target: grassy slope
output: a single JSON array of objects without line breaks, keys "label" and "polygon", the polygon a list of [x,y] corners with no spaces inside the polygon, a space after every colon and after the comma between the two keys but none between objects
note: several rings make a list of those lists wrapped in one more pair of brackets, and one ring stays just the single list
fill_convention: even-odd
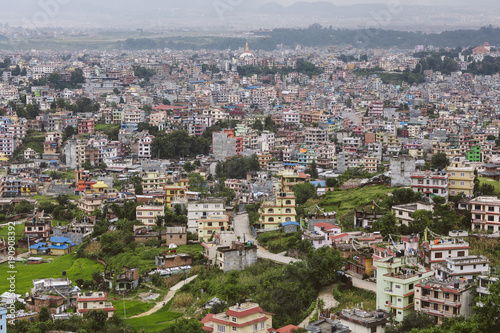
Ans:
[{"label": "grassy slope", "polygon": [[[25,293],[32,288],[32,279],[49,278],[57,278],[61,277],[62,271],[66,271],[68,278],[74,282],[78,279],[90,280],[92,277],[92,272],[96,271],[103,272],[103,266],[89,259],[81,258],[76,260],[76,256],[71,254],[56,258],[56,259],[50,263],[46,263],[35,265],[26,265],[19,262],[16,265],[16,292],[21,294]],[[0,281],[6,281],[7,277],[9,276],[7,263],[0,265]],[[0,289],[0,294],[8,289],[7,284],[2,282]]]},{"label": "grassy slope", "polygon": [[169,301],[166,305],[161,308],[156,312],[148,316],[130,319],[126,319],[126,322],[132,326],[133,328],[138,330],[143,329],[148,332],[153,332],[160,331],[169,325],[175,319],[181,317],[184,313],[175,312],[171,311],[171,305],[172,301]]},{"label": "grassy slope", "polygon": [[[125,299],[125,306],[126,316],[129,317],[134,316],[147,311],[151,309],[155,304],[155,302],[149,301],[150,302],[145,302],[138,300],[129,300]],[[112,301],[112,302],[116,310],[116,314],[124,318],[123,300]]]},{"label": "grassy slope", "polygon": [[478,177],[479,180],[481,185],[484,184],[486,184],[493,185],[495,189],[495,193],[497,196],[500,195],[500,182],[497,181],[489,178],[483,177]]},{"label": "grassy slope", "polygon": [[378,186],[371,186],[340,191],[329,192],[322,197],[320,205],[328,211],[336,211],[339,218],[356,208],[361,209],[365,206],[371,204],[373,200],[385,198],[387,194],[393,191],[394,189],[389,187],[377,185]]}]

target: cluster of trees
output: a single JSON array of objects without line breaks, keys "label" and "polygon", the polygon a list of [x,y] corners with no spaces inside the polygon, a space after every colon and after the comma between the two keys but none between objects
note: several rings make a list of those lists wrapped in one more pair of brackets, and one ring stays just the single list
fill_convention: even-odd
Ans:
[{"label": "cluster of trees", "polygon": [[[403,225],[399,225],[397,218],[391,213],[387,214],[379,220],[375,221],[372,228],[381,232],[382,235],[393,234],[403,234],[420,233],[427,227],[436,232],[443,235],[448,234],[449,231],[457,229],[470,229],[471,223],[471,213],[466,211],[461,217],[451,208],[452,202],[445,203],[445,198],[437,196],[432,198],[435,206],[433,211],[419,210],[415,211],[411,216],[414,220],[407,226]],[[394,190],[391,196],[379,205],[389,210],[394,205],[405,204],[421,200],[421,194],[414,191],[408,188],[404,188]]]},{"label": "cluster of trees", "polygon": [[72,89],[80,88],[85,81],[83,74],[83,70],[79,68],[71,72],[71,76],[69,81],[63,80],[59,73],[51,73],[49,76],[41,78],[32,82],[32,85],[36,86],[47,85],[47,83],[51,87],[57,90]]},{"label": "cluster of trees", "polygon": [[234,156],[228,160],[223,162],[219,161],[216,166],[215,172],[218,179],[222,178],[237,179],[246,179],[247,173],[260,170],[260,165],[256,154],[254,154],[249,157],[239,156]]},{"label": "cluster of trees", "polygon": [[299,58],[296,63],[296,67],[294,68],[287,66],[280,68],[275,67],[259,66],[248,65],[244,66],[238,66],[237,71],[240,76],[245,76],[249,77],[255,74],[262,75],[277,74],[286,75],[292,72],[296,72],[307,75],[311,77],[314,75],[318,75],[322,73],[321,69],[310,62],[303,59]]},{"label": "cluster of trees", "polygon": [[207,155],[210,151],[211,141],[211,135],[204,135],[201,137],[190,136],[185,130],[177,130],[169,133],[159,133],[154,139],[152,145],[152,153],[154,157],[161,158],[176,158],[193,157],[199,154]]},{"label": "cluster of trees", "polygon": [[53,323],[50,319],[50,314],[47,308],[43,307],[40,311],[37,321],[32,321],[24,320],[18,321],[15,325],[7,324],[7,331],[16,333],[29,332],[47,332],[51,331],[90,332],[118,332],[129,333],[136,332],[121,318],[115,314],[108,321],[107,313],[101,310],[90,310],[84,317],[76,316],[72,316],[67,320],[55,320]]},{"label": "cluster of trees", "polygon": [[[257,302],[265,310],[276,314],[273,320],[273,326],[278,327],[298,323],[311,312],[307,310],[316,298],[318,290],[322,286],[331,284],[337,280],[337,272],[342,269],[344,262],[342,255],[336,249],[324,247],[309,253],[306,260],[288,265],[280,265],[267,262],[255,264],[243,271],[234,271],[224,275],[219,269],[204,270],[199,273],[199,277],[191,283],[183,287],[181,291],[190,292],[194,297],[201,296],[200,290],[211,296],[216,296],[230,305],[242,302],[249,297]],[[213,309],[215,313],[224,309]]]},{"label": "cluster of trees", "polygon": [[149,81],[151,77],[152,77],[156,74],[154,70],[150,69],[140,66],[135,66],[134,69],[134,75],[138,77],[147,81]]},{"label": "cluster of trees", "polygon": [[458,64],[452,57],[444,55],[440,53],[435,52],[423,58],[421,58],[419,62],[413,71],[415,73],[421,73],[426,70],[440,71],[442,73],[448,75],[458,70]]},{"label": "cluster of trees", "polygon": [[489,56],[485,56],[483,60],[480,62],[472,62],[468,67],[467,72],[470,73],[477,75],[493,75],[499,73],[500,73],[500,59]]},{"label": "cluster of trees", "polygon": [[251,126],[251,128],[256,130],[260,133],[266,130],[270,132],[275,133],[277,132],[277,128],[275,122],[272,118],[271,116],[267,116],[264,121],[264,125],[261,120],[257,119],[254,122]]},{"label": "cluster of trees", "polygon": [[[252,39],[252,48],[270,51],[275,50],[279,44],[293,47],[300,45],[307,47],[316,47],[336,45],[346,45],[356,41],[357,45],[367,48],[389,48],[394,47],[410,49],[417,45],[433,45],[439,47],[450,47],[454,48],[458,45],[477,45],[478,41],[487,41],[492,45],[500,45],[500,28],[484,27],[477,30],[449,30],[436,33],[425,34],[420,32],[402,31],[378,29],[372,29],[368,32],[364,29],[336,29],[332,27],[323,27],[317,23],[308,27],[299,29],[287,28],[274,29],[267,33],[267,38]],[[192,50],[207,49],[223,50],[230,48],[234,50],[245,44],[246,40],[242,38],[220,37],[166,37],[168,38],[147,39],[149,38],[129,39],[117,43],[116,47],[129,50],[169,48],[179,50],[194,49]]]}]

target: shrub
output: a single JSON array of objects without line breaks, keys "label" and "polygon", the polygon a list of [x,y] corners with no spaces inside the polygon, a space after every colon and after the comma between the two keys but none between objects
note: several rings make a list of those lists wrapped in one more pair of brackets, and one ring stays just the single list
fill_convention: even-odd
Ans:
[{"label": "shrub", "polygon": [[193,295],[189,293],[181,293],[177,294],[172,304],[176,308],[183,308],[187,307],[192,303],[193,299]]}]

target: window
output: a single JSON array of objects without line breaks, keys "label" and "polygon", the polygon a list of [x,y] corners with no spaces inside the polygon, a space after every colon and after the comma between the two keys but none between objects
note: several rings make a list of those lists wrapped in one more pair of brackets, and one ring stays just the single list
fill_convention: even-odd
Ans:
[{"label": "window", "polygon": [[462,257],[465,256],[465,251],[458,251],[457,254],[458,257]]},{"label": "window", "polygon": [[462,172],[460,176],[463,177],[464,177],[464,173]]},{"label": "window", "polygon": [[205,209],[208,209],[208,205],[203,205],[204,210]]},{"label": "window", "polygon": [[397,284],[396,283],[395,288],[400,289],[401,287],[401,286]]},{"label": "window", "polygon": [[490,206],[488,208],[489,213],[490,212],[494,212],[494,207]]},{"label": "window", "polygon": [[142,215],[142,212],[137,212],[137,215],[140,216]]},{"label": "window", "polygon": [[236,322],[237,318],[236,320],[236,317],[232,317],[232,322]]},{"label": "window", "polygon": [[258,331],[258,324],[254,324],[253,328],[254,332]]},{"label": "window", "polygon": [[237,331],[237,328],[236,327],[232,327],[232,331]]},{"label": "window", "polygon": [[261,330],[265,328],[265,322],[261,322]]},{"label": "window", "polygon": [[414,284],[412,283],[410,284],[409,285],[408,289],[411,290],[413,290],[414,286]]},{"label": "window", "polygon": [[435,258],[438,259],[438,258],[442,258],[442,253],[440,252],[436,252],[435,254]]},{"label": "window", "polygon": [[217,325],[217,332],[220,332],[225,333],[225,326],[221,325]]}]

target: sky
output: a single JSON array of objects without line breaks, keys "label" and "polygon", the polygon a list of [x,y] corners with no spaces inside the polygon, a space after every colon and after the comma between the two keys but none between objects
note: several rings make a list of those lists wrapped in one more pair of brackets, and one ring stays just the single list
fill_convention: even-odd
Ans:
[{"label": "sky", "polygon": [[[257,27],[273,28],[278,27],[295,27],[298,21],[305,25],[316,23],[331,25],[337,10],[322,11],[322,6],[316,7],[316,11],[308,12],[302,8],[297,10],[305,17],[298,20],[284,14],[275,21],[273,16],[279,16],[279,10],[270,14],[259,10],[262,5],[275,2],[283,6],[289,6],[297,2],[326,2],[339,6],[349,6],[363,4],[381,4],[383,9],[394,4],[409,6],[421,5],[430,6],[470,6],[471,0],[303,0],[139,0],[23,0],[17,1],[3,0],[0,15],[0,24],[7,23],[14,26],[33,27],[63,27],[108,28],[133,29],[151,26],[172,28],[177,27],[199,27],[230,26],[239,29],[253,29]],[[431,18],[428,13],[411,11],[411,17],[419,26],[426,27],[425,19],[439,22],[443,19],[455,22],[453,27],[459,27],[462,22],[466,24],[473,21],[472,27],[484,24],[498,25],[500,14],[500,0],[474,0],[473,13],[466,10],[458,12],[460,18],[454,12],[443,10]],[[381,9],[363,8],[359,6],[351,11],[347,10],[336,16],[351,17],[364,18]],[[351,22],[347,19],[337,24],[343,27]],[[498,12],[491,17],[490,9]],[[488,16],[488,20],[482,20],[483,15]],[[479,6],[484,7],[476,12]],[[268,14],[267,18],[261,17]]]}]

